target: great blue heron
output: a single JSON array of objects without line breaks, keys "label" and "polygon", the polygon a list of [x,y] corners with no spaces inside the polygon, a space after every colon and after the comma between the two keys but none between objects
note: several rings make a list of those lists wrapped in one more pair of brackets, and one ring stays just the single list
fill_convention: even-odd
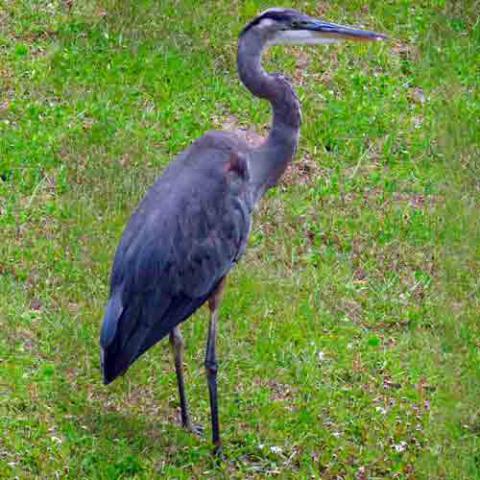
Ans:
[{"label": "great blue heron", "polygon": [[218,311],[226,276],[244,252],[250,231],[252,210],[268,188],[276,184],[294,155],[297,147],[301,118],[299,101],[287,79],[280,74],[267,74],[260,63],[265,46],[285,43],[306,44],[334,43],[343,40],[376,41],[386,38],[381,34],[334,24],[312,18],[294,9],[268,9],[248,23],[240,34],[237,63],[240,79],[251,93],[270,102],[273,110],[273,122],[268,138],[258,146],[252,147],[234,133],[222,132],[208,132],[177,157],[150,189],[129,221],[117,250],[112,269],[110,298],[107,305],[101,335],[103,381],[108,384],[125,371],[144,352],[169,333],[173,351],[180,401],[182,423],[185,428],[194,430],[189,413],[183,378],[183,340],[178,326],[208,300],[210,319],[205,361],[210,399],[213,443],[218,451],[220,442],[217,402],[217,369],[216,346]]}]

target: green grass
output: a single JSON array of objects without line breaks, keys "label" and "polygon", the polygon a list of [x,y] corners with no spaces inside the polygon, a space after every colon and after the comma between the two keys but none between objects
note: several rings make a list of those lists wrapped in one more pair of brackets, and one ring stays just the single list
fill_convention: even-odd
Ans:
[{"label": "green grass", "polygon": [[[268,68],[292,76],[302,101],[304,121],[297,162],[284,183],[268,194],[256,216],[248,252],[229,279],[219,331],[221,421],[227,461],[218,465],[211,459],[209,440],[192,437],[179,427],[175,375],[167,342],[160,343],[133,366],[125,377],[107,388],[102,385],[99,368],[98,336],[113,253],[125,224],[139,199],[172,157],[205,131],[231,121],[263,131],[270,121],[269,106],[250,97],[237,80],[235,68],[236,38],[245,21],[270,4],[265,2],[121,1],[75,2],[71,11],[60,1],[0,0],[0,425],[0,478],[167,478],[480,479],[480,338],[479,311],[480,221],[478,217],[480,185],[479,3],[474,1],[388,2],[289,2],[302,10],[340,22],[362,24],[390,35],[391,41],[383,45],[274,49],[267,57]],[[185,324],[188,393],[195,421],[209,426],[208,395],[202,366],[207,317],[202,310]]]}]

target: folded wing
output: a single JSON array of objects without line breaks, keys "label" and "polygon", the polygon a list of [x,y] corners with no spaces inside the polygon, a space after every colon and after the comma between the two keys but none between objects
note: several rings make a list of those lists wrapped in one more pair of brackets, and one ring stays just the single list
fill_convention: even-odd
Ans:
[{"label": "folded wing", "polygon": [[126,370],[139,356],[192,314],[203,304],[242,254],[246,244],[250,227],[251,202],[248,187],[248,163],[245,155],[239,151],[235,144],[222,137],[222,142],[212,141],[211,134],[207,134],[174,161],[147,194],[132,217],[124,233],[115,257],[111,280],[111,296],[107,305],[101,334],[102,362],[105,383],[109,383]]}]

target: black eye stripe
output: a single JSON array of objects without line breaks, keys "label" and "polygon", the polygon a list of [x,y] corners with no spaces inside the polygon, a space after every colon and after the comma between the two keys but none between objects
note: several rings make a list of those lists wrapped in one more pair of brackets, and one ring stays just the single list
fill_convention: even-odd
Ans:
[{"label": "black eye stripe", "polygon": [[263,14],[259,16],[254,19],[243,29],[242,34],[246,32],[253,27],[259,24],[262,20],[266,19],[270,19],[274,21],[281,22],[289,22],[295,15],[299,14],[293,10],[284,9],[286,10],[271,11],[267,11]]}]

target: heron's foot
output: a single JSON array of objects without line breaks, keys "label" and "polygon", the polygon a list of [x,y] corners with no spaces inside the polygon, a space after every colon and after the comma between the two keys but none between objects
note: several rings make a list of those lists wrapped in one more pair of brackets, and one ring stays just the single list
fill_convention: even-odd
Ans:
[{"label": "heron's foot", "polygon": [[204,429],[203,425],[197,424],[193,424],[189,422],[189,423],[183,425],[183,426],[186,430],[199,437],[203,437],[204,435]]},{"label": "heron's foot", "polygon": [[214,445],[214,450],[213,448],[212,454],[216,462],[224,462],[228,459],[227,458],[224,453],[223,448],[221,443],[219,443]]}]

